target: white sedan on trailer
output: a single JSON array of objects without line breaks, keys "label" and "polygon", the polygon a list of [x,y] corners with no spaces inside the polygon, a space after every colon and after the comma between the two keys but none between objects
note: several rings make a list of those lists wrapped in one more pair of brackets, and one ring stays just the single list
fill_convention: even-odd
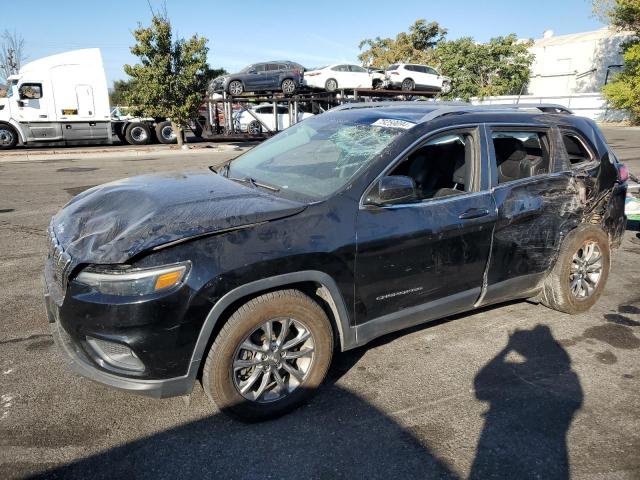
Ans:
[{"label": "white sedan on trailer", "polygon": [[330,92],[343,89],[368,88],[376,88],[382,85],[385,76],[375,71],[370,71],[358,65],[346,64],[334,64],[305,72],[304,79],[304,83],[308,86],[312,88],[324,89]]},{"label": "white sedan on trailer", "polygon": [[[276,126],[272,104],[262,104],[252,107],[251,111],[254,115],[245,110],[238,112],[235,117],[236,127],[239,131],[256,135],[268,130],[275,132]],[[283,130],[287,128],[291,125],[288,107],[283,105],[277,105],[277,130]],[[298,113],[298,121],[308,118],[315,115],[300,110]]]}]

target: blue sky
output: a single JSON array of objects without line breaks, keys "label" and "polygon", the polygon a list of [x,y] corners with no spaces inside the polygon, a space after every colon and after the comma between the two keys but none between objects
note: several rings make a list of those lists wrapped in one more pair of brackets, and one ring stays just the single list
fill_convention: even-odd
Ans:
[{"label": "blue sky", "polygon": [[[356,61],[359,41],[364,38],[379,36],[394,36],[420,18],[437,21],[449,31],[449,38],[471,36],[482,42],[493,36],[515,33],[522,38],[539,38],[544,30],[551,29],[558,35],[595,29],[603,26],[591,15],[591,0],[466,0],[340,1],[328,0],[307,2],[274,0],[208,1],[191,2],[167,0],[167,8],[175,30],[181,37],[197,33],[209,39],[211,65],[236,70],[252,62],[274,59],[287,59],[299,62],[308,67],[341,61]],[[131,32],[139,22],[148,23],[151,16],[147,0],[76,1],[29,0],[25,5],[20,2],[7,2],[1,9],[0,30],[18,31],[25,38],[28,57],[32,59],[77,48],[97,47],[101,48],[109,82],[125,77],[122,64],[135,62],[128,49],[133,42]],[[161,4],[158,0],[149,0],[154,8]]]}]

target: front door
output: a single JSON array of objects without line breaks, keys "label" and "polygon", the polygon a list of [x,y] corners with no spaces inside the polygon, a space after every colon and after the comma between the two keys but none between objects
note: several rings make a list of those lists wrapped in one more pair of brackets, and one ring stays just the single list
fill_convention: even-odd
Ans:
[{"label": "front door", "polygon": [[417,185],[418,202],[385,206],[361,206],[357,221],[356,294],[356,321],[361,332],[359,341],[434,318],[470,308],[480,295],[491,244],[492,231],[496,218],[495,205],[490,191],[483,186],[489,181],[484,177],[489,169],[480,167],[487,162],[484,140],[478,128],[445,132],[429,138],[389,170],[386,174],[411,176]]}]

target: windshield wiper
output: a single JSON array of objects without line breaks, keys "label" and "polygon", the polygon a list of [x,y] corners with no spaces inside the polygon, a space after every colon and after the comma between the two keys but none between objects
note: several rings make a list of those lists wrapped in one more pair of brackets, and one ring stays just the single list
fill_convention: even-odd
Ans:
[{"label": "windshield wiper", "polygon": [[240,178],[234,177],[228,177],[230,180],[249,184],[255,187],[263,188],[271,191],[276,192],[280,191],[280,188],[261,182],[257,181],[249,176]]}]

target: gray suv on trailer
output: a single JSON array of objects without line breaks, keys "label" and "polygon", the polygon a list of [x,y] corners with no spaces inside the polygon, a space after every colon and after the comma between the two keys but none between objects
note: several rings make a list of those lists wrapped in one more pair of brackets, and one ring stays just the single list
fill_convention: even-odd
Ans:
[{"label": "gray suv on trailer", "polygon": [[212,81],[211,90],[218,93],[226,92],[232,95],[240,95],[245,92],[281,91],[286,94],[293,94],[299,87],[302,83],[304,72],[304,67],[297,63],[289,61],[272,61],[260,63],[252,64],[236,73],[223,75],[218,77]]}]

